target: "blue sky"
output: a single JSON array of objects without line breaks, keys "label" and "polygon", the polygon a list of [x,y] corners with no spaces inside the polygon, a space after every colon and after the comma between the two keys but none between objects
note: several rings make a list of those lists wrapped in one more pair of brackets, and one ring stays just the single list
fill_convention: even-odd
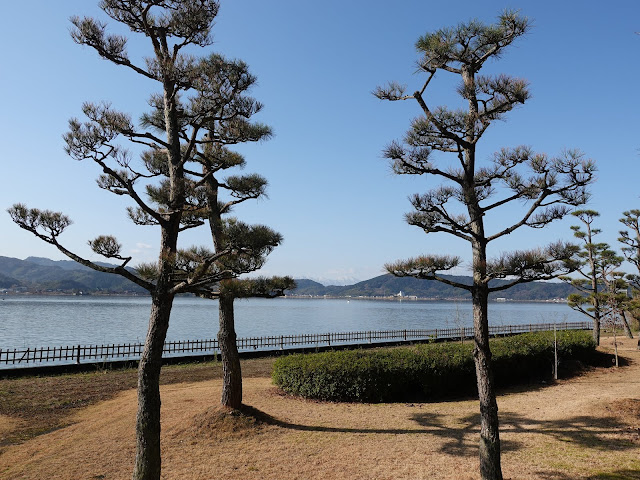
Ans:
[{"label": "blue sky", "polygon": [[[387,143],[402,136],[412,118],[419,113],[415,102],[383,102],[370,95],[375,87],[393,79],[415,89],[423,79],[414,73],[414,41],[424,33],[474,18],[491,23],[503,8],[514,8],[532,19],[535,28],[485,69],[528,79],[533,98],[490,128],[479,146],[479,159],[486,160],[499,148],[524,144],[553,156],[565,148],[578,148],[598,163],[599,172],[588,207],[601,211],[602,240],[615,245],[622,210],[639,208],[640,103],[638,93],[640,73],[640,2],[551,1],[525,2],[472,1],[444,2],[420,1],[349,1],[303,2],[297,1],[223,0],[214,31],[215,44],[206,50],[245,60],[259,80],[252,94],[266,106],[257,119],[272,126],[276,135],[271,141],[239,148],[247,157],[247,172],[257,172],[269,178],[269,199],[238,207],[235,214],[244,221],[269,225],[283,234],[285,242],[273,253],[262,272],[331,281],[363,280],[382,273],[383,263],[424,253],[453,253],[469,260],[469,245],[443,234],[427,234],[404,223],[403,215],[410,210],[407,196],[437,186],[437,179],[394,176],[380,153]],[[3,4],[0,33],[3,46],[0,86],[4,95],[0,126],[2,172],[0,194],[0,255],[23,258],[31,255],[62,259],[58,251],[15,226],[4,211],[15,202],[66,212],[75,222],[60,239],[76,252],[95,259],[85,242],[101,234],[115,234],[135,262],[155,259],[158,232],[151,227],[134,227],[125,216],[126,200],[96,188],[97,169],[92,163],[75,161],[64,155],[62,138],[69,118],[80,115],[81,102],[106,100],[136,118],[145,110],[147,97],[158,87],[127,70],[99,59],[92,50],[75,45],[69,37],[70,15],[104,16],[91,0],[55,2],[27,0]],[[545,244],[560,238],[571,239],[569,219],[542,230],[522,229],[490,247],[492,254]],[[431,105],[457,105],[455,76],[439,75],[427,97]],[[511,223],[523,209],[517,204],[488,219],[489,230]],[[182,236],[181,246],[210,243],[206,230]],[[145,41],[131,37],[131,57],[148,52]],[[444,166],[451,160],[442,155],[438,160]]]}]

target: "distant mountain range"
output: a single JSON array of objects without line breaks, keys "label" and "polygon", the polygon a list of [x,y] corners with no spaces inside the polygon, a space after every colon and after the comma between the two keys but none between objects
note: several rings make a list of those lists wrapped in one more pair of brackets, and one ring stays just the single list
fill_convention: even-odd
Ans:
[{"label": "distant mountain range", "polygon": [[[121,276],[98,272],[70,260],[56,261],[39,257],[29,257],[24,260],[0,256],[0,288],[19,292],[24,291],[35,292],[86,293],[135,294],[146,293],[145,290]],[[109,266],[106,262],[99,265]]]},{"label": "distant mountain range", "polygon": [[[16,292],[65,293],[143,294],[145,290],[120,276],[95,271],[70,260],[56,261],[39,257],[29,257],[24,260],[0,256],[0,289]],[[398,295],[401,291],[403,296],[415,296],[419,298],[438,299],[470,299],[468,292],[434,281],[409,278],[398,278],[387,274],[346,286],[327,286],[311,280],[303,279],[296,280],[298,288],[289,294],[301,296],[363,297],[387,297]],[[532,282],[514,286],[510,289],[491,294],[492,298],[502,297],[512,300],[549,300],[557,298],[565,298],[571,293],[576,292],[574,288],[564,283],[554,282]],[[460,283],[471,284],[471,278],[467,276],[446,276]],[[506,281],[497,279],[494,285],[504,285]]]},{"label": "distant mountain range", "polygon": [[[345,286],[326,286],[310,280],[296,280],[298,288],[292,293],[296,295],[351,297],[365,296],[370,297],[387,297],[401,294],[405,296],[412,296],[429,299],[471,299],[470,295],[467,291],[450,286],[434,280],[423,280],[412,278],[400,278],[387,274],[351,285]],[[491,294],[490,298],[504,298],[521,301],[530,300],[549,300],[559,298],[564,298],[577,291],[570,285],[558,282],[532,282],[517,285],[506,290]],[[442,276],[460,283],[471,285],[472,279],[468,276]],[[495,280],[491,285],[500,286],[509,282],[503,280]]]}]

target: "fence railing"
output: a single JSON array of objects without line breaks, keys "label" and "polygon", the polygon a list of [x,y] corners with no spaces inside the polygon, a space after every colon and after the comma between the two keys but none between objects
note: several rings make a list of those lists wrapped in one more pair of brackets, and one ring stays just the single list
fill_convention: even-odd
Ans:
[{"label": "fence railing", "polygon": [[[336,345],[359,345],[392,342],[400,343],[405,342],[466,339],[473,336],[473,327],[459,328],[385,330],[379,331],[338,332],[319,334],[306,334],[237,338],[238,351],[273,351],[297,348],[329,347]],[[0,349],[0,369],[40,366],[49,363],[62,364],[99,363],[126,360],[139,360],[144,347],[144,343],[125,343],[127,344],[83,345],[53,347]],[[184,357],[196,355],[216,355],[219,351],[218,341],[214,339],[198,340],[172,341],[165,343],[162,355],[167,358]],[[590,322],[555,323],[496,326],[489,326],[490,335],[496,336],[538,331],[561,330],[584,330],[592,328]]]}]

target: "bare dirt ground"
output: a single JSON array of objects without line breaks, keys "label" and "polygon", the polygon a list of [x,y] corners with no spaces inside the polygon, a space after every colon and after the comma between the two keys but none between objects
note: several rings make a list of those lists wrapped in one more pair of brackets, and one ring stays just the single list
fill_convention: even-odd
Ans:
[{"label": "bare dirt ground", "polygon": [[[190,383],[167,382],[163,387],[163,479],[434,479],[477,479],[478,405],[474,400],[416,404],[365,404],[314,402],[280,394],[263,374],[244,380],[245,403],[271,417],[267,423],[231,422],[222,426],[214,411],[220,395],[220,379],[203,380],[185,375]],[[501,420],[504,476],[509,479],[640,479],[640,357],[635,340],[624,339],[620,351],[630,363],[622,368],[599,368],[549,386],[517,389],[501,394],[498,400]],[[0,454],[0,479],[122,479],[130,476],[134,456],[135,390],[124,389],[112,398],[77,408],[50,433],[28,436],[22,442],[6,442]],[[31,419],[13,413],[0,410],[0,436],[9,437]],[[610,350],[611,338],[602,342]],[[172,372],[177,382],[181,375]]]}]

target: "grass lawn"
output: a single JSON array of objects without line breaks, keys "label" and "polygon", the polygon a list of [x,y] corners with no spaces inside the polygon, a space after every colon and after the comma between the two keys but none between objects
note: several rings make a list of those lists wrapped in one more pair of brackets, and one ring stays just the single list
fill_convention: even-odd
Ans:
[{"label": "grass lawn", "polygon": [[[164,367],[163,372],[163,478],[206,479],[473,479],[478,478],[478,400],[469,399],[432,403],[365,404],[318,402],[282,395],[270,382],[272,359],[256,359],[243,361],[245,403],[261,412],[268,421],[256,422],[249,418],[224,419],[216,408],[220,394],[220,365],[215,363]],[[640,479],[640,357],[635,340],[624,339],[620,352],[628,361],[627,367],[590,369],[577,376],[550,384],[508,390],[499,395],[504,476],[509,479]],[[134,432],[136,405],[136,371],[124,370],[57,376],[0,380],[0,479],[118,479],[130,477],[134,455]],[[612,338],[603,338],[603,349],[612,350]]]}]

